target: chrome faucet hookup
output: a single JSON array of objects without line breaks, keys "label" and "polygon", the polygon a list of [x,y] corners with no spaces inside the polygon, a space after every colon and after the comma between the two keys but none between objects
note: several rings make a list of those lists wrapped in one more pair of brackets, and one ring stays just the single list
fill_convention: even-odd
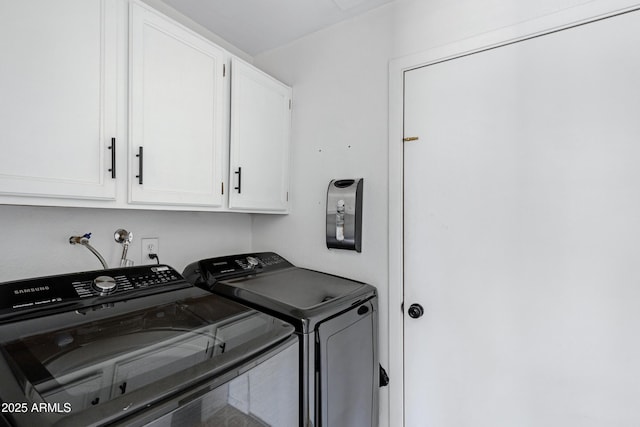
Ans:
[{"label": "chrome faucet hookup", "polygon": [[[114,234],[114,238],[116,242],[123,245],[123,249],[120,264],[121,267],[126,267],[133,266],[134,264],[133,260],[127,259],[127,254],[129,246],[133,240],[133,234],[124,229],[118,229]],[[78,244],[85,247],[96,256],[101,263],[104,269],[108,269],[109,267],[105,260],[97,250],[88,242],[91,237],[91,233],[87,233],[82,236],[71,236],[69,239],[69,243],[73,245]]]},{"label": "chrome faucet hookup", "polygon": [[133,241],[133,233],[128,231],[124,229],[118,229],[114,234],[114,240],[118,243],[123,245],[123,249],[120,263],[120,267],[124,267],[133,266],[133,261],[127,258],[127,254],[130,243]]},{"label": "chrome faucet hookup", "polygon": [[69,243],[73,245],[79,244],[85,247],[92,253],[96,256],[101,263],[104,269],[108,269],[108,266],[105,260],[101,255],[89,242],[90,236],[91,238],[91,233],[87,233],[82,236],[71,236],[69,239]]}]

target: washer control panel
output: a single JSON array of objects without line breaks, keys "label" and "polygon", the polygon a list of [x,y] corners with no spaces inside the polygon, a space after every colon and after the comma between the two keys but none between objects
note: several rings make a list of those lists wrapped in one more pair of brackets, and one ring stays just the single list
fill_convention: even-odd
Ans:
[{"label": "washer control panel", "polygon": [[101,275],[91,280],[79,280],[72,283],[78,296],[82,298],[111,295],[116,293],[120,294],[137,290],[160,286],[174,282],[183,279],[180,275],[169,266],[164,265],[142,268],[130,268],[121,270],[122,274],[114,274],[109,276]]},{"label": "washer control panel", "polygon": [[0,319],[5,315],[11,315],[17,312],[38,310],[75,303],[90,304],[96,299],[101,301],[105,299],[125,299],[131,294],[137,295],[168,290],[178,287],[190,286],[176,270],[166,265],[148,265],[59,275],[11,282],[0,284]]}]

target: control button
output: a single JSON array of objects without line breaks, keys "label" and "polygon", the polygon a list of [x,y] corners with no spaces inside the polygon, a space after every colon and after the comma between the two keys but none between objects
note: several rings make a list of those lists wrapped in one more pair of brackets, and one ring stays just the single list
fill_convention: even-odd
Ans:
[{"label": "control button", "polygon": [[259,264],[260,263],[258,259],[254,257],[250,256],[246,258],[249,268],[256,268]]},{"label": "control button", "polygon": [[108,276],[99,276],[93,281],[93,286],[101,295],[105,295],[114,292],[117,286],[116,280],[112,277]]}]

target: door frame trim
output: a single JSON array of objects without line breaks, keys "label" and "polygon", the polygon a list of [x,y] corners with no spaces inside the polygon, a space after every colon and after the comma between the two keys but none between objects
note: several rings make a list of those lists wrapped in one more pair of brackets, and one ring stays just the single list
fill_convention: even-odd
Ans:
[{"label": "door frame trim", "polygon": [[404,315],[401,309],[404,298],[404,158],[403,154],[404,94],[404,76],[406,72],[440,62],[494,48],[627,12],[640,8],[639,0],[594,0],[589,3],[569,8],[537,18],[415,54],[395,59],[389,62],[389,120],[388,153],[389,165],[388,204],[389,278],[389,348],[403,351],[389,351],[389,373],[391,380],[389,386],[389,425],[404,426]]}]

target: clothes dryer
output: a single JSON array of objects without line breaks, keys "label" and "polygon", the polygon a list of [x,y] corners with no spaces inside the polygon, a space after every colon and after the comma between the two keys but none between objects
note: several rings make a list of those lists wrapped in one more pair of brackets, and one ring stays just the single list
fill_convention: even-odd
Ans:
[{"label": "clothes dryer", "polygon": [[201,287],[288,322],[294,325],[300,346],[300,426],[335,426],[370,427],[378,425],[378,395],[379,369],[377,345],[378,313],[376,288],[371,285],[337,276],[295,266],[276,253],[263,252],[211,258],[192,263],[183,272],[185,279]]}]

